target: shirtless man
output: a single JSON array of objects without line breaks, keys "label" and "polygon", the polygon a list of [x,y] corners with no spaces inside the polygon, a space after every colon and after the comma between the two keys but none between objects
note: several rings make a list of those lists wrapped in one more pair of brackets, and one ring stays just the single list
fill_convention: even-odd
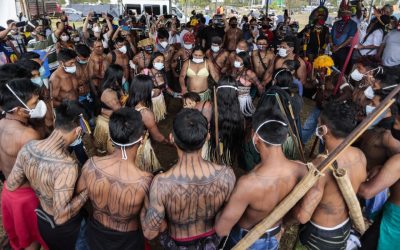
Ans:
[{"label": "shirtless man", "polygon": [[147,197],[150,186],[152,175],[139,169],[135,164],[136,154],[144,133],[142,119],[140,113],[130,108],[123,108],[112,113],[109,123],[111,139],[115,146],[115,150],[111,155],[102,157],[93,157],[83,166],[82,174],[79,181],[79,185],[85,186],[88,192],[88,196],[93,208],[93,215],[89,221],[86,231],[86,239],[90,249],[144,249],[144,242],[142,230],[140,229],[139,214],[144,202],[145,197]]},{"label": "shirtless man", "polygon": [[84,110],[77,101],[65,101],[56,107],[56,114],[55,129],[49,137],[43,140],[37,140],[29,142],[23,147],[19,153],[15,164],[8,180],[7,189],[12,192],[28,181],[39,198],[40,204],[36,210],[37,216],[37,223],[42,237],[50,249],[64,249],[66,250],[75,249],[75,245],[80,229],[82,217],[79,212],[81,208],[87,200],[87,191],[77,188],[77,195],[73,197],[76,183],[78,176],[78,164],[67,151],[67,147],[80,137],[82,130],[80,126],[80,114],[84,113]]},{"label": "shirtless man", "polygon": [[240,53],[240,52],[244,52],[248,53],[249,49],[247,42],[244,40],[240,40],[237,44],[236,50],[230,52],[228,62],[228,71],[233,69],[234,67],[234,63],[236,55]]},{"label": "shirtless man", "polygon": [[142,51],[141,51],[135,55],[132,61],[133,65],[129,65],[134,69],[135,75],[140,72],[144,69],[149,67],[151,56],[153,52],[154,48],[153,40],[149,38],[139,41],[138,47],[142,49]]},{"label": "shirtless man", "polygon": [[62,101],[67,100],[78,100],[79,96],[78,85],[78,80],[76,76],[76,54],[73,50],[65,49],[61,49],[57,56],[57,60],[59,61],[59,66],[57,70],[51,75],[50,80],[50,92],[53,104],[53,108],[58,107]]},{"label": "shirtless man", "polygon": [[96,89],[96,94],[100,94],[100,89],[104,76],[105,72],[107,69],[109,65],[108,61],[106,60],[106,56],[103,52],[103,45],[101,40],[91,40],[90,44],[91,54],[88,64],[89,76]]},{"label": "shirtless man", "polygon": [[272,80],[272,76],[274,68],[274,63],[275,55],[268,48],[268,41],[267,37],[263,36],[259,36],[257,39],[257,50],[253,51],[252,54],[252,60],[254,71],[261,82],[264,78],[269,79],[270,79],[267,83],[271,80]]},{"label": "shirtless man", "polygon": [[222,47],[222,42],[223,42],[221,38],[217,36],[216,36],[211,39],[211,47],[206,53],[206,57],[214,64],[214,68],[217,70],[220,75],[226,73],[229,67],[228,66],[228,62],[229,52]]},{"label": "shirtless man", "polygon": [[169,38],[169,34],[167,30],[163,28],[159,28],[161,29],[158,29],[157,34],[158,43],[156,44],[155,51],[161,52],[164,56],[164,67],[166,74],[168,82],[170,83],[174,82],[173,81],[172,64],[172,59],[175,52],[175,48],[168,43]]},{"label": "shirtless man", "polygon": [[[268,216],[279,203],[286,197],[305,174],[307,169],[303,163],[288,160],[283,153],[281,146],[287,139],[288,131],[288,126],[281,116],[271,115],[263,109],[259,109],[253,116],[253,128],[255,132],[253,136],[253,140],[256,150],[260,152],[261,162],[248,174],[241,177],[238,181],[230,199],[216,222],[215,228],[218,235],[222,237],[230,234],[224,249],[230,249],[239,242],[244,235],[263,219]],[[279,244],[279,236],[281,226],[279,222],[271,228],[266,230],[262,237],[252,245],[250,249],[277,249]]]},{"label": "shirtless man", "polygon": [[[284,62],[287,60],[298,60],[300,63],[300,67],[297,69],[296,74],[297,79],[299,79],[303,85],[306,83],[307,75],[307,71],[305,62],[299,56],[294,53],[294,49],[295,43],[292,39],[284,39],[280,44],[278,50],[278,55],[274,63],[274,70],[278,69],[283,67]],[[266,84],[271,80],[272,75],[266,74],[264,78],[263,83]]]},{"label": "shirtless man", "polygon": [[[298,244],[314,249],[345,249],[350,232],[351,226],[351,222],[349,218],[349,211],[344,199],[340,191],[337,183],[331,171],[322,175],[315,185],[310,189],[299,203],[295,206],[294,211],[295,218],[301,223],[305,225],[300,229],[299,240]],[[316,130],[316,135],[324,140],[327,152],[332,152],[353,130],[357,126],[356,115],[356,109],[354,104],[350,102],[329,102],[324,108],[321,113],[319,121],[320,125]],[[354,147],[349,147],[340,154],[336,161],[338,167],[346,170],[354,190],[356,194],[361,183],[365,181],[367,176],[366,169],[366,159],[362,151]],[[317,166],[324,158],[319,156],[313,163]]]},{"label": "shirtless man", "polygon": [[[201,148],[209,137],[207,120],[199,111],[192,109],[183,109],[176,117],[173,124],[173,131],[169,139],[174,142],[178,152],[179,160],[170,170],[155,177],[151,185],[149,203],[146,207],[146,216],[142,218],[142,224],[145,237],[152,240],[161,232],[160,240],[163,246],[169,249],[216,249],[219,243],[219,238],[216,234],[214,228],[215,217],[222,206],[229,198],[235,183],[235,175],[230,167],[219,165],[203,160],[201,156]],[[168,232],[166,228],[165,221],[168,217]]]},{"label": "shirtless man", "polygon": [[226,30],[224,38],[224,48],[229,51],[232,52],[236,50],[236,46],[239,40],[243,39],[243,34],[242,30],[237,27],[238,23],[238,21],[236,17],[231,17],[229,20],[229,29]]},{"label": "shirtless man", "polygon": [[192,33],[188,32],[183,36],[183,47],[178,50],[174,55],[172,59],[172,74],[173,72],[175,78],[179,78],[179,75],[184,63],[188,60],[189,60],[192,54],[195,41],[195,37]]},{"label": "shirtless man", "polygon": [[127,93],[128,91],[128,82],[127,82],[130,76],[129,59],[127,53],[127,47],[123,38],[119,37],[118,37],[115,42],[115,47],[116,49],[110,52],[107,56],[107,61],[111,64],[116,64],[120,65],[123,69],[124,73],[124,77],[125,81],[122,84],[122,86]]},{"label": "shirtless man", "polygon": [[[40,139],[39,133],[27,125],[29,118],[38,118],[38,114],[46,115],[46,106],[43,102],[39,105],[39,97],[36,92],[36,87],[27,79],[22,80],[12,80],[8,82],[9,89],[4,83],[0,88],[0,105],[3,110],[7,112],[5,118],[0,120],[0,162],[1,170],[7,180],[4,184],[1,199],[1,204],[4,228],[9,238],[10,244],[13,249],[38,249],[39,245],[46,246],[41,238],[34,210],[36,209],[39,202],[34,192],[30,187],[29,183],[26,183],[14,192],[9,192],[6,187],[9,185],[8,178],[13,168],[19,151],[25,144],[32,140]],[[18,93],[18,97],[11,92]],[[25,218],[16,220],[14,218]]]}]

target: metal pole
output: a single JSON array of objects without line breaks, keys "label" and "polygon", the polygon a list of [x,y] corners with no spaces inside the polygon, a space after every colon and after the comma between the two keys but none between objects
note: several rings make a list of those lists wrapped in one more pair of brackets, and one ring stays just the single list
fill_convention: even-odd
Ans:
[{"label": "metal pole", "polygon": [[169,0],[169,9],[168,13],[165,14],[172,14],[172,0]]},{"label": "metal pole", "polygon": [[268,17],[269,1],[270,0],[266,0],[266,17]]}]

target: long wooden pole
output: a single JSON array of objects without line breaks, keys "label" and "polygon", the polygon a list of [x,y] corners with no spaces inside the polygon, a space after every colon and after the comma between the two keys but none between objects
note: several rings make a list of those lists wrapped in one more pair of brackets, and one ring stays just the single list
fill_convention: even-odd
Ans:
[{"label": "long wooden pole", "polygon": [[[398,85],[381,103],[364,121],[360,123],[346,139],[334,150],[328,156],[324,161],[322,161],[318,167],[319,171],[315,172],[314,168],[313,173],[309,172],[303,179],[292,191],[289,195],[282,200],[268,216],[259,223],[248,233],[238,243],[233,249],[238,250],[243,250],[248,248],[265,233],[265,231],[273,226],[302,198],[318,179],[313,179],[312,175],[319,175],[328,169],[331,165],[345,149],[346,149],[365,132],[372,123],[392,105],[395,101],[394,97],[400,90],[400,85]],[[310,178],[306,182],[306,178]]]},{"label": "long wooden pole", "polygon": [[213,89],[214,93],[213,92],[214,106],[214,117],[215,131],[215,135],[216,151],[216,160],[218,164],[221,164],[220,153],[219,134],[219,124],[217,99],[217,89],[214,85]]}]

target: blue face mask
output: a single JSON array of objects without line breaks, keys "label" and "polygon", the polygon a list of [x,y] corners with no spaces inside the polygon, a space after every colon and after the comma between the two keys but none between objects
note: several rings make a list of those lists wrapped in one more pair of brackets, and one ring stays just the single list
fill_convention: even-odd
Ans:
[{"label": "blue face mask", "polygon": [[45,69],[42,65],[39,70],[40,76],[44,76],[45,72]]},{"label": "blue face mask", "polygon": [[43,82],[42,78],[39,76],[32,78],[31,81],[33,83],[39,87],[42,87],[44,83]]}]

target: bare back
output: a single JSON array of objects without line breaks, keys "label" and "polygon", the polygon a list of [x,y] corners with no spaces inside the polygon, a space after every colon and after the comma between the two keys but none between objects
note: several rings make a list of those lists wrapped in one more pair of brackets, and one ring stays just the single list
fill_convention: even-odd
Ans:
[{"label": "bare back", "polygon": [[113,156],[107,156],[105,157],[98,157],[92,158],[84,165],[82,176],[88,191],[88,195],[93,207],[93,218],[105,226],[114,230],[126,232],[139,229],[139,214],[144,202],[145,197],[148,193],[150,185],[152,179],[152,175],[140,170],[132,163],[118,159]]}]

